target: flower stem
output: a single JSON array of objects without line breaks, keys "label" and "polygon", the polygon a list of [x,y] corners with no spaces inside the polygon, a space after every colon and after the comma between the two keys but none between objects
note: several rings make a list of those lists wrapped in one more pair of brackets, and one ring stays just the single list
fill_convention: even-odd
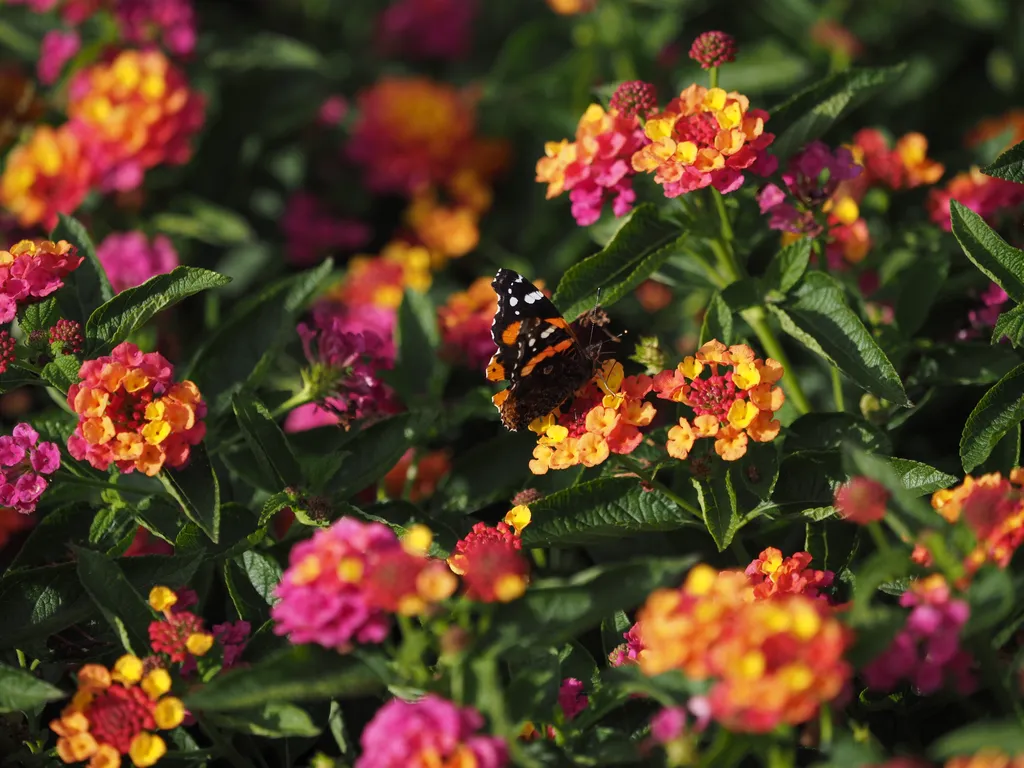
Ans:
[{"label": "flower stem", "polygon": [[845,406],[843,393],[841,376],[838,368],[834,367],[831,370],[831,377],[833,396],[836,411],[841,412],[845,411]]},{"label": "flower stem", "polygon": [[647,473],[643,467],[636,461],[622,454],[615,455],[621,465],[638,476],[641,480],[673,501],[681,508],[699,520],[703,521],[703,516],[700,511],[676,493],[655,478],[653,473]]},{"label": "flower stem", "polygon": [[887,552],[891,549],[890,544],[886,538],[881,526],[876,522],[872,522],[867,525],[870,534],[880,552]]},{"label": "flower stem", "polygon": [[728,213],[725,207],[724,198],[722,194],[717,188],[711,187],[712,197],[720,219],[721,231],[720,238],[729,255],[731,269],[733,274],[732,279],[736,280],[740,278],[740,272],[733,256],[733,250],[732,243],[734,239],[734,234]]},{"label": "flower stem", "polygon": [[210,739],[218,753],[229,763],[236,768],[246,768],[249,764],[241,754],[235,749],[230,740],[221,733],[217,727],[213,725],[203,716],[197,714],[196,719],[201,728],[207,735]]},{"label": "flower stem", "polygon": [[764,310],[760,307],[751,307],[740,314],[755,332],[767,356],[779,362],[788,376],[783,379],[782,386],[790,400],[796,408],[802,415],[810,412],[812,408],[795,375],[787,356],[780,343],[767,321]]},{"label": "flower stem", "polygon": [[312,392],[308,386],[304,386],[301,390],[275,408],[270,412],[271,418],[276,419],[303,405],[313,402]]},{"label": "flower stem", "polygon": [[719,75],[719,67],[712,67],[709,71],[709,87],[714,88],[718,87]]}]

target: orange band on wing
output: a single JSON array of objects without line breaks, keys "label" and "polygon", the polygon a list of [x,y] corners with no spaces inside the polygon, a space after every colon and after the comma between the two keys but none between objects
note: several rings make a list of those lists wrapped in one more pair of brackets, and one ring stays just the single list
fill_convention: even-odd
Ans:
[{"label": "orange band on wing", "polygon": [[538,353],[526,363],[520,372],[520,376],[528,376],[538,364],[545,359],[552,357],[572,347],[575,342],[571,339],[565,339],[557,344],[547,348]]},{"label": "orange band on wing", "polygon": [[494,355],[489,362],[486,371],[486,378],[490,381],[503,381],[506,377],[506,373],[503,365],[497,361],[497,355]]},{"label": "orange band on wing", "polygon": [[501,340],[503,344],[510,346],[515,346],[521,325],[521,321],[516,321],[509,324],[501,333]]},{"label": "orange band on wing", "polygon": [[492,403],[500,410],[502,405],[509,396],[509,389],[499,391],[492,396]]},{"label": "orange band on wing", "polygon": [[555,327],[567,330],[569,330],[569,325],[565,319],[561,317],[555,318],[545,318],[544,322]]}]

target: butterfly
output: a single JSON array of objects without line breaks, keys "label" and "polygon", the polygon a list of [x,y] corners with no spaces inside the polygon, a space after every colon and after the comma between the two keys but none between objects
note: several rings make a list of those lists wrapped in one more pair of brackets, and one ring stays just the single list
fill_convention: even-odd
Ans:
[{"label": "butterfly", "polygon": [[494,395],[492,399],[506,428],[512,431],[522,430],[537,418],[545,416],[561,406],[593,377],[598,367],[601,343],[582,345],[577,335],[581,321],[569,324],[542,291],[515,271],[500,268],[491,284],[498,297],[497,310],[491,327],[492,337],[497,348],[486,369],[486,379],[496,382],[508,379],[510,386]]}]

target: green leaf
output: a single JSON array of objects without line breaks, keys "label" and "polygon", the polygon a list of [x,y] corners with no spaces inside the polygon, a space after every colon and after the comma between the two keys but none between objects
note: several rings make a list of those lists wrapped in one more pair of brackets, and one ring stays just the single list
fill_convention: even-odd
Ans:
[{"label": "green leaf", "polygon": [[769,129],[778,134],[772,146],[772,152],[782,160],[786,159],[807,143],[824,135],[830,127],[877,92],[893,83],[905,71],[905,65],[901,64],[896,66],[883,68],[852,68],[832,75],[796,94],[783,104],[770,110]]},{"label": "green leaf", "polygon": [[995,750],[1011,756],[1024,754],[1024,730],[1018,720],[1005,721],[978,721],[940,737],[930,746],[929,755],[936,760],[944,760],[961,755],[969,756],[985,750]]},{"label": "green leaf", "polygon": [[859,318],[847,304],[842,286],[831,277],[818,271],[806,275],[802,282],[782,311],[773,306],[768,307],[779,317],[783,330],[823,357],[866,390],[899,405],[910,405],[902,384],[892,364]]},{"label": "green leaf", "polygon": [[54,241],[65,240],[76,246],[79,255],[84,258],[80,267],[69,274],[64,280],[64,288],[58,292],[57,299],[62,313],[66,318],[77,321],[84,325],[87,319],[97,307],[113,298],[114,293],[104,269],[96,257],[95,248],[87,231],[77,219],[63,214],[58,214],[59,223],[49,237]]},{"label": "green leaf", "polygon": [[44,300],[30,305],[26,307],[19,321],[20,327],[26,334],[30,334],[34,331],[47,329],[55,323],[59,316],[56,297],[52,296]]},{"label": "green leaf", "polygon": [[283,570],[278,562],[268,554],[253,550],[248,550],[235,560],[257,594],[269,605],[275,603],[274,591],[280,582]]},{"label": "green leaf", "polygon": [[318,736],[322,730],[306,710],[298,706],[283,702],[270,702],[261,707],[245,710],[234,711],[230,714],[218,714],[213,722],[229,730],[270,738],[309,737]]},{"label": "green leaf", "polygon": [[5,664],[0,664],[0,713],[24,712],[65,697],[65,693],[48,683],[36,677],[28,671],[12,667]]},{"label": "green leaf", "polygon": [[81,365],[77,358],[71,355],[63,355],[45,365],[40,374],[44,381],[51,386],[66,394],[70,387],[79,381],[79,372]]},{"label": "green leaf", "polygon": [[1024,363],[1013,369],[988,390],[967,419],[960,442],[960,455],[965,472],[969,473],[985,461],[1001,438],[1024,419]]},{"label": "green leaf", "polygon": [[532,521],[522,532],[523,543],[530,547],[563,546],[579,546],[619,539],[634,533],[665,531],[698,525],[692,517],[656,490],[649,492],[644,491],[635,479],[606,477],[582,483],[550,495],[530,505]]},{"label": "green leaf", "polygon": [[998,315],[991,339],[991,344],[996,345],[1004,336],[1010,339],[1012,346],[1016,348],[1024,345],[1024,303]]},{"label": "green leaf", "polygon": [[[1005,345],[991,345],[983,343],[961,343],[953,345],[937,345],[924,351],[912,378],[914,383],[937,385],[992,385],[1020,363],[1020,357]],[[1024,314],[1018,313],[1022,321],[1021,330],[1024,330]]]},{"label": "green leaf", "polygon": [[[656,207],[651,204],[642,204],[636,208],[604,249],[569,268],[561,278],[553,300],[561,308],[567,320],[571,320],[593,308],[596,302],[598,289],[601,289],[601,304],[607,307],[642,281],[642,276],[632,286],[628,287],[644,260],[679,237],[678,227],[661,218]],[[670,253],[664,256],[663,261],[669,257]]]},{"label": "green leaf", "polygon": [[797,284],[806,271],[809,264],[811,252],[811,239],[803,238],[786,246],[776,253],[767,268],[764,278],[765,287],[784,296]]},{"label": "green leaf", "polygon": [[890,449],[890,442],[886,434],[878,428],[861,418],[845,413],[811,413],[798,418],[783,431],[784,441],[784,452],[789,455],[804,452],[813,452],[836,451],[848,443],[860,446],[867,451],[875,453],[888,453]]},{"label": "green leaf", "polygon": [[263,471],[269,476],[276,477],[280,488],[288,486],[297,487],[302,481],[302,472],[284,433],[261,402],[249,393],[240,392],[233,399],[233,409],[245,440]]},{"label": "green leaf", "polygon": [[436,310],[427,295],[407,288],[398,311],[395,339],[397,354],[395,366],[389,380],[404,403],[409,403],[424,395],[432,400],[439,400],[444,384],[444,369],[438,357],[437,350],[440,340]]},{"label": "green leaf", "polygon": [[937,297],[945,284],[949,270],[950,260],[946,253],[939,254],[926,254],[918,257],[906,268],[900,272],[898,283],[899,290],[892,302],[895,312],[895,321],[902,335],[909,337],[917,332],[925,323]]},{"label": "green leaf", "polygon": [[282,509],[289,506],[294,500],[291,494],[283,491],[272,495],[264,502],[257,524],[261,527],[267,525],[274,516]]},{"label": "green leaf", "polygon": [[1024,302],[1024,252],[1008,244],[976,213],[955,200],[950,200],[950,214],[952,231],[967,257],[990,279],[995,282],[1018,304]]},{"label": "green leaf", "polygon": [[412,420],[409,414],[401,414],[381,420],[358,432],[341,447],[350,453],[331,485],[332,492],[342,496],[348,496],[360,491],[379,479],[394,466],[411,445],[407,432]]},{"label": "green leaf", "polygon": [[219,246],[235,246],[247,243],[254,243],[257,239],[256,234],[246,219],[235,211],[201,198],[191,196],[175,198],[176,204],[185,207],[185,212],[162,212],[153,216],[152,224],[157,231],[166,234]]},{"label": "green leaf", "polygon": [[264,32],[245,38],[245,42],[239,46],[213,51],[207,58],[206,65],[214,69],[227,70],[235,72],[247,72],[255,70],[283,70],[316,71],[324,67],[326,61],[319,51],[298,39],[270,32]]},{"label": "green leaf", "polygon": [[244,710],[282,702],[356,698],[382,691],[385,684],[373,668],[354,654],[343,655],[311,644],[284,649],[245,669],[233,669],[219,675],[204,687],[194,690],[184,698],[187,708],[203,711],[229,711]]},{"label": "green leaf", "polygon": [[126,289],[94,311],[86,324],[85,335],[92,351],[108,350],[126,339],[157,313],[197,293],[227,284],[230,279],[211,271],[199,268],[179,266],[169,273],[156,275],[137,287]]},{"label": "green leaf", "polygon": [[948,474],[926,464],[902,458],[889,458],[887,460],[893,472],[898,476],[903,488],[918,496],[922,496],[931,494],[938,490],[947,488],[959,482],[958,478]]},{"label": "green leaf", "polygon": [[972,580],[967,593],[968,602],[970,606],[970,614],[966,630],[966,636],[982,635],[991,639],[995,627],[1008,617],[1015,606],[1015,593],[1013,581],[1007,572],[997,568],[983,568]]},{"label": "green leaf", "polygon": [[218,542],[220,517],[220,490],[217,476],[207,454],[204,443],[191,447],[188,464],[182,469],[163,468],[158,476],[166,489],[178,502],[186,516],[200,527],[213,542]]},{"label": "green leaf", "polygon": [[557,645],[570,640],[587,629],[598,626],[608,611],[634,609],[654,589],[680,583],[683,575],[697,559],[691,556],[680,558],[650,558],[590,568],[566,579],[548,579],[531,584],[522,598],[496,608],[492,630],[484,639],[501,651],[534,644]]},{"label": "green leaf", "polygon": [[712,339],[716,339],[727,345],[732,344],[733,334],[733,314],[720,292],[715,292],[707,308],[703,319],[699,341],[701,345]]},{"label": "green leaf", "polygon": [[1008,149],[997,157],[995,161],[981,169],[984,174],[1016,183],[1024,183],[1024,142],[1020,142]]},{"label": "green leaf", "polygon": [[126,652],[142,657],[147,655],[149,644],[148,626],[156,617],[144,598],[134,589],[117,563],[100,553],[91,550],[75,547],[78,576],[84,588],[119,637]]},{"label": "green leaf", "polygon": [[732,483],[730,470],[726,470],[723,475],[706,480],[691,479],[696,490],[706,526],[720,552],[727,549],[740,525],[740,516],[738,511],[736,494]]}]

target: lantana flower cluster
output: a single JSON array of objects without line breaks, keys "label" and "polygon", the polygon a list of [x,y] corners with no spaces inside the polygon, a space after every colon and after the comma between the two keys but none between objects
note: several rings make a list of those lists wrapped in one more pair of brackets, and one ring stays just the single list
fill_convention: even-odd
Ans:
[{"label": "lantana flower cluster", "polygon": [[852,673],[843,656],[852,639],[826,602],[800,594],[777,594],[766,600],[755,600],[749,578],[739,571],[717,571],[706,565],[694,566],[680,589],[662,589],[652,593],[637,615],[644,649],[639,655],[639,666],[646,675],[656,675],[676,668],[692,679],[712,681],[708,697],[712,717],[726,728],[740,732],[766,733],[781,724],[799,724],[815,716],[820,706],[839,696]]},{"label": "lantana flower cluster", "polygon": [[186,609],[197,603],[197,596],[190,590],[175,591],[165,586],[156,586],[150,592],[148,604],[163,617],[150,623],[148,630],[151,645],[156,661],[150,661],[165,667],[180,663],[182,676],[188,677],[196,670],[198,660],[204,658],[218,664],[221,669],[228,669],[236,665],[248,641],[252,625],[245,621],[226,622],[207,629],[203,618]]},{"label": "lantana flower cluster", "polygon": [[508,751],[505,742],[499,738],[479,733],[484,724],[483,717],[473,707],[461,707],[431,693],[414,702],[392,699],[378,710],[361,735],[362,755],[355,761],[355,768],[404,768],[417,765],[460,766],[479,768],[504,768],[508,763]]},{"label": "lantana flower cluster", "polygon": [[19,308],[47,297],[63,286],[63,280],[82,263],[84,257],[78,256],[76,247],[63,240],[55,243],[47,240],[22,240],[11,246],[9,250],[0,251],[0,323],[7,323],[13,320]]},{"label": "lantana flower cluster", "polygon": [[380,13],[377,23],[377,39],[379,47],[386,53],[396,53],[408,58],[455,60],[466,57],[472,44],[473,23],[479,8],[478,0],[396,0]]},{"label": "lantana flower cluster", "polygon": [[125,232],[109,234],[96,248],[96,255],[116,293],[140,285],[155,276],[170,272],[179,265],[179,257],[170,239],[164,235],[157,235],[150,240],[142,231]]},{"label": "lantana flower cluster", "polygon": [[780,550],[769,546],[759,554],[758,558],[752,561],[744,571],[753,585],[753,595],[755,599],[767,599],[780,594],[800,594],[809,597],[821,597],[827,600],[827,595],[821,592],[832,586],[835,576],[832,571],[814,569],[809,567],[812,560],[810,553],[802,551],[785,558]]},{"label": "lantana flower cluster", "polygon": [[494,344],[491,335],[491,325],[497,309],[497,297],[491,285],[492,278],[484,276],[476,279],[467,290],[452,294],[444,305],[438,308],[438,322],[443,344],[443,352],[449,359],[461,361],[468,367],[475,370],[484,370],[494,350]]},{"label": "lantana flower cluster", "polygon": [[509,602],[518,598],[524,593],[528,582],[529,564],[521,553],[522,542],[518,535],[522,528],[514,530],[504,521],[493,527],[479,521],[464,538],[458,541],[447,562],[452,571],[460,576],[465,586],[465,594],[468,599],[480,602]]},{"label": "lantana flower cluster", "polygon": [[293,194],[287,202],[281,224],[286,243],[286,254],[289,262],[296,267],[313,267],[336,250],[351,251],[365,246],[371,237],[370,227],[357,219],[336,215],[325,202],[309,192],[300,191]]},{"label": "lantana flower cluster", "polygon": [[711,340],[703,345],[694,356],[688,356],[674,369],[659,373],[653,380],[653,388],[659,398],[682,403],[692,408],[695,414],[693,419],[682,418],[669,430],[667,448],[669,455],[682,460],[688,457],[696,441],[702,438],[713,438],[715,451],[723,460],[732,461],[746,454],[749,439],[759,442],[771,442],[778,434],[782,425],[773,416],[784,403],[784,393],[776,384],[784,375],[783,366],[772,358],[765,360],[756,357],[752,349],[744,345],[727,346],[716,340]]},{"label": "lantana flower cluster", "polygon": [[143,353],[131,342],[122,342],[109,355],[85,361],[79,372],[80,382],[70,386],[67,398],[68,405],[79,418],[79,423],[68,441],[68,449],[73,458],[87,462],[97,469],[106,470],[113,462],[121,472],[128,473],[138,470],[149,476],[155,475],[165,466],[180,468],[188,461],[191,448],[201,442],[205,434],[204,418],[208,409],[196,385],[190,381],[175,383],[173,366],[159,353]]},{"label": "lantana flower cluster", "polygon": [[934,574],[913,583],[900,599],[900,605],[910,609],[906,622],[887,649],[863,668],[862,673],[869,687],[881,691],[892,691],[901,680],[908,680],[918,693],[925,695],[937,692],[948,678],[957,690],[962,696],[971,693],[976,685],[972,670],[973,660],[970,654],[960,646],[960,634],[970,615],[970,608],[965,600],[953,598],[949,587],[942,575]]},{"label": "lantana flower cluster", "polygon": [[47,482],[44,476],[53,474],[60,465],[60,453],[56,443],[44,441],[39,443],[39,433],[28,423],[21,423],[14,427],[11,435],[0,436],[0,507],[13,509],[22,514],[29,514],[33,512],[40,497],[47,487]]},{"label": "lantana flower cluster", "polygon": [[299,543],[291,551],[289,565],[275,591],[278,601],[272,610],[275,634],[288,636],[293,643],[314,643],[344,652],[358,644],[381,643],[389,632],[391,614],[422,615],[438,602],[450,596],[458,586],[458,580],[443,561],[425,557],[432,535],[423,527],[416,528],[401,542],[386,525],[343,517],[328,528],[317,531],[312,538]]}]

